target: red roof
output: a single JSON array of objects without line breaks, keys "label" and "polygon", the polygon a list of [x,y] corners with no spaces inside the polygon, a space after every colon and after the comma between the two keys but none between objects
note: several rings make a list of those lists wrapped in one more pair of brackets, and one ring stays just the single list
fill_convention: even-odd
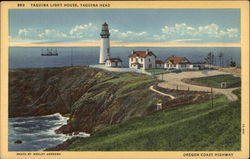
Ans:
[{"label": "red roof", "polygon": [[173,64],[179,64],[186,63],[190,63],[189,60],[185,57],[170,57],[166,59],[165,62],[165,63],[169,61]]},{"label": "red roof", "polygon": [[119,58],[109,58],[111,59],[106,59],[106,61],[109,60],[112,62],[121,62],[123,61]]},{"label": "red roof", "polygon": [[164,62],[160,60],[156,60],[155,63],[158,64],[164,64]]},{"label": "red roof", "polygon": [[206,62],[193,62],[195,63],[191,63],[194,64],[206,64]]},{"label": "red roof", "polygon": [[137,57],[144,58],[149,55],[151,56],[152,55],[156,57],[156,55],[151,51],[133,51],[132,54],[131,54],[127,57]]}]

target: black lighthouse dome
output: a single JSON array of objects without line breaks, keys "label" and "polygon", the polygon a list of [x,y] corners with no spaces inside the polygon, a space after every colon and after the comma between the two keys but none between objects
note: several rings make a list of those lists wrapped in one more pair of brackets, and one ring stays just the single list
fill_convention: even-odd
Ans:
[{"label": "black lighthouse dome", "polygon": [[102,30],[100,34],[101,38],[109,38],[110,35],[108,27],[108,24],[105,22],[102,26]]}]

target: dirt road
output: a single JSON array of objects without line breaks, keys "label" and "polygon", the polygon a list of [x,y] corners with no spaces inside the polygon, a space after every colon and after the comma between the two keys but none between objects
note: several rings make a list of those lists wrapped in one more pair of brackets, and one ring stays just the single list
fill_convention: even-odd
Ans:
[{"label": "dirt road", "polygon": [[175,97],[169,94],[164,93],[157,90],[152,87],[154,86],[150,86],[149,89],[155,92],[164,96],[170,97],[171,99],[175,99]]},{"label": "dirt road", "polygon": [[[211,90],[211,88],[210,87],[200,86],[189,84],[182,82],[181,80],[185,78],[196,78],[201,77],[218,75],[223,74],[230,74],[228,73],[222,72],[215,70],[206,70],[202,71],[194,71],[190,72],[172,73],[164,74],[163,76],[164,82],[159,83],[158,85],[161,87],[166,88],[175,89],[178,87],[179,90],[187,90],[188,88],[191,90],[197,91],[201,91],[210,92]],[[217,88],[213,88],[213,92],[216,94],[223,94],[231,101],[235,101],[239,98],[234,94],[231,92],[234,90],[238,88],[221,89]],[[162,75],[158,75],[157,77],[161,80],[162,79]]]}]

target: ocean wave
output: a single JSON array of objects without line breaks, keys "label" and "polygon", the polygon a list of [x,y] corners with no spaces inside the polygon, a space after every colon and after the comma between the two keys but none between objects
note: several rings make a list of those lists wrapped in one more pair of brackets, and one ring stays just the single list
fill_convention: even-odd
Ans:
[{"label": "ocean wave", "polygon": [[14,131],[25,131],[29,130],[29,128],[21,127],[13,127]]},{"label": "ocean wave", "polygon": [[36,119],[41,118],[54,117],[58,117],[60,119],[67,118],[67,119],[70,117],[64,117],[59,113],[55,113],[53,114],[41,116],[26,117],[21,117],[9,118],[9,120],[25,120]]},{"label": "ocean wave", "polygon": [[88,134],[84,132],[80,132],[79,135],[79,137],[90,137],[90,134]]},{"label": "ocean wave", "polygon": [[[57,113],[55,114],[38,117],[17,118],[13,118],[9,120],[9,143],[9,150],[11,151],[15,150],[18,151],[40,151],[46,149],[48,146],[51,147],[55,146],[61,143],[66,140],[76,136],[83,137],[88,137],[91,135],[83,132],[81,132],[77,135],[73,135],[71,136],[64,134],[56,134],[55,131],[63,125],[67,124],[68,117],[63,117],[61,114]],[[24,144],[18,145],[13,143],[17,140],[22,140]]]},{"label": "ocean wave", "polygon": [[54,137],[42,138],[34,141],[38,142],[51,141],[49,142],[56,141],[63,141],[68,138],[65,136],[66,137],[61,137],[57,136],[59,137]]}]

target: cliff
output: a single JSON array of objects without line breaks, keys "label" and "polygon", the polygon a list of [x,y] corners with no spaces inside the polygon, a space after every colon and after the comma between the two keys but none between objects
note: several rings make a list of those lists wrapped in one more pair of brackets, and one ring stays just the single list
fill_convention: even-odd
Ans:
[{"label": "cliff", "polygon": [[101,128],[124,121],[131,118],[143,116],[151,112],[155,107],[157,100],[163,98],[148,89],[150,85],[156,84],[157,80],[153,77],[145,75],[133,73],[125,73],[109,72],[97,69],[85,67],[62,67],[60,68],[19,69],[9,70],[9,117],[17,117],[38,116],[51,114],[59,112],[64,115],[69,115],[70,118],[67,124],[63,126],[56,131],[58,133],[69,133],[81,131],[91,133]]}]

